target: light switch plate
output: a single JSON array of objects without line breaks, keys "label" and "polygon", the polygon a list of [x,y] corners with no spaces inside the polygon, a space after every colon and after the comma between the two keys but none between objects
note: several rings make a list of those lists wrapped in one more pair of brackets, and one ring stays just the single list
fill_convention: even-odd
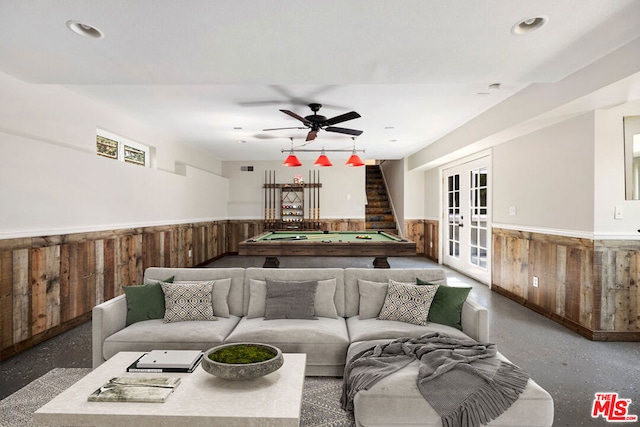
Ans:
[{"label": "light switch plate", "polygon": [[615,206],[614,213],[614,219],[619,220],[623,219],[624,217],[623,207],[621,206]]}]

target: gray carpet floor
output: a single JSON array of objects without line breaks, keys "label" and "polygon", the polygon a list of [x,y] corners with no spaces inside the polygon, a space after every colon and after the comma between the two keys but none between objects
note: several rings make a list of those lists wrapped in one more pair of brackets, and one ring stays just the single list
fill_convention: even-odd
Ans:
[{"label": "gray carpet floor", "polygon": [[[32,414],[54,397],[90,372],[91,368],[56,368],[37,379],[8,397],[0,401],[0,427],[23,427],[32,426]],[[305,381],[301,413],[301,426],[310,427],[351,427],[355,425],[352,415],[342,410],[339,403],[342,387],[341,379],[331,378],[307,377]]]},{"label": "gray carpet floor", "polygon": [[[629,414],[640,415],[640,342],[593,342],[526,308],[492,291],[488,287],[445,267],[450,282],[472,285],[471,297],[489,309],[491,341],[496,343],[498,350],[513,362],[528,372],[532,378],[553,396],[555,407],[555,426],[577,427],[582,426],[612,426],[601,418],[593,419],[590,412],[596,392],[617,392],[621,398],[630,399]],[[87,323],[0,363],[0,400],[56,367],[91,367],[91,324]],[[280,268],[372,267],[372,259],[355,257],[280,257]],[[226,256],[212,263],[210,267],[261,267],[264,259],[259,257]],[[429,268],[442,267],[422,257],[389,257],[391,268]],[[632,423],[615,423],[623,427]]]}]

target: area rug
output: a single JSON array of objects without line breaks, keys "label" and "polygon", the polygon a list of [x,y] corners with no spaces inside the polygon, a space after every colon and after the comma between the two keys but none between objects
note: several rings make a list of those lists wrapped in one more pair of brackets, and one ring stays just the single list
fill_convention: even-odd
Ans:
[{"label": "area rug", "polygon": [[[32,426],[32,414],[47,402],[91,371],[89,368],[56,368],[4,399],[0,401],[0,427],[19,427]],[[342,410],[340,406],[340,399],[342,388],[342,380],[330,377],[307,377],[305,380],[301,413],[301,426],[310,427],[351,427],[356,426],[352,415]]]}]

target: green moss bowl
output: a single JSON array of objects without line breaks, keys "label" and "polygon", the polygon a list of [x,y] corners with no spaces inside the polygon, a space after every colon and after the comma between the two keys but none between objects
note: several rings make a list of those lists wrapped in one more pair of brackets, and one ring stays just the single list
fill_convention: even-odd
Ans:
[{"label": "green moss bowl", "polygon": [[282,366],[284,361],[282,353],[279,348],[267,344],[257,343],[233,343],[231,344],[225,344],[211,348],[205,352],[201,364],[203,369],[207,372],[221,379],[236,381],[241,380],[249,380],[261,377],[276,371]]}]

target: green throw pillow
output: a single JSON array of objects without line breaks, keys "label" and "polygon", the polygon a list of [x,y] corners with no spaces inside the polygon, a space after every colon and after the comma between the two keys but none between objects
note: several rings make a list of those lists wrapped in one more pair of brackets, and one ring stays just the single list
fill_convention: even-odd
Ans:
[{"label": "green throw pillow", "polygon": [[[127,314],[126,325],[128,326],[136,322],[153,319],[163,319],[165,314],[165,302],[164,293],[161,287],[161,281],[147,284],[135,286],[124,286],[123,290],[125,294],[127,303]],[[172,283],[174,279],[173,276],[163,282]]]},{"label": "green throw pillow", "polygon": [[[428,321],[454,327],[462,331],[461,318],[461,313],[463,305],[471,289],[470,287],[456,287],[440,285],[434,298],[429,311]],[[418,279],[416,281],[417,285],[435,285]]]}]

